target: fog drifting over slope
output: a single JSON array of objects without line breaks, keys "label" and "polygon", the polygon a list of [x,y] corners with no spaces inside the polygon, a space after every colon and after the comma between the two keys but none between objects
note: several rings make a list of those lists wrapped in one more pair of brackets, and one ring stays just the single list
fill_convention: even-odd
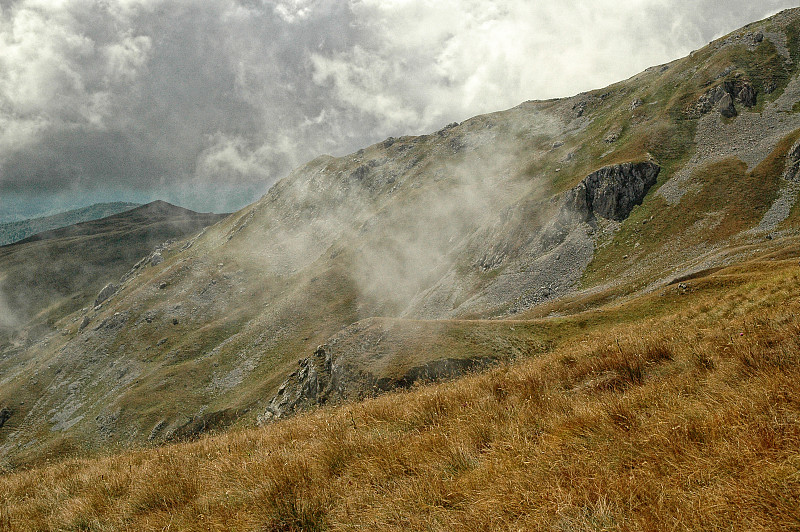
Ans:
[{"label": "fog drifting over slope", "polygon": [[424,133],[480,113],[511,107],[525,100],[565,96],[621,80],[649,66],[674,59],[735,28],[795,4],[787,1],[729,2],[670,0],[529,1],[525,0],[444,0],[434,3],[417,0],[277,0],[218,0],[171,2],[164,0],[18,0],[0,1],[0,218],[105,201],[166,199],[197,210],[229,211],[252,201],[294,167],[321,153],[344,154],[392,135]]}]

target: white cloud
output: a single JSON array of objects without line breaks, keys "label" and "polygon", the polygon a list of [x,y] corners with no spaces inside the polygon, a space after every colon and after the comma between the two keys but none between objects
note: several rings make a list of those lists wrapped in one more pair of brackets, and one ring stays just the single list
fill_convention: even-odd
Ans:
[{"label": "white cloud", "polygon": [[118,42],[109,44],[103,51],[106,62],[106,72],[105,81],[109,84],[131,83],[135,80],[138,74],[147,61],[149,53],[152,47],[152,39],[148,36],[136,36],[126,35]]},{"label": "white cloud", "polygon": [[222,179],[227,178],[234,181],[246,178],[251,181],[255,179],[267,179],[275,164],[280,163],[282,158],[288,153],[293,153],[296,149],[291,138],[285,135],[268,144],[254,145],[246,139],[239,136],[231,136],[221,133],[212,138],[209,146],[199,155],[197,175],[209,179]]},{"label": "white cloud", "polygon": [[[732,1],[721,7],[715,0],[454,0],[206,0],[202,2],[170,2],[159,0],[5,0],[0,7],[0,188],[6,191],[72,190],[80,198],[104,186],[103,197],[113,196],[107,186],[169,199],[170,190],[194,191],[192,207],[219,205],[213,196],[225,180],[231,188],[261,193],[293,167],[321,153],[344,154],[391,135],[424,133],[480,113],[511,107],[525,100],[565,96],[621,80],[649,66],[680,57],[716,36],[793,4],[785,0]],[[239,195],[226,209],[253,199]],[[204,190],[210,198],[203,206]]]},{"label": "white cloud", "polygon": [[[151,38],[141,35],[131,35],[129,28],[114,32],[104,31],[106,42],[98,42],[86,33],[85,23],[77,19],[86,3],[76,0],[64,0],[57,2],[29,0],[4,11],[0,23],[0,120],[10,125],[3,132],[6,146],[13,145],[11,135],[20,135],[16,142],[22,142],[32,134],[42,130],[46,124],[101,125],[105,116],[109,113],[114,95],[128,89],[146,63],[151,46]],[[110,27],[125,20],[120,19],[108,19]]]},{"label": "white cloud", "polygon": [[[443,0],[433,3],[422,0],[351,0],[357,23],[369,37],[355,47],[333,53],[321,51],[313,55],[316,84],[333,83],[337,100],[358,111],[379,116],[385,129],[425,131],[455,117],[464,118],[483,112],[509,107],[525,100],[566,96],[625,79],[649,66],[678,58],[701,44],[701,37],[735,29],[735,25],[751,20],[735,5],[723,10],[716,2],[671,2],[664,0],[597,0],[589,3],[578,0],[535,2],[527,0]],[[788,2],[772,2],[750,10],[762,16]]]},{"label": "white cloud", "polygon": [[310,16],[313,9],[313,0],[280,0],[275,3],[274,10],[286,23],[294,23]]}]

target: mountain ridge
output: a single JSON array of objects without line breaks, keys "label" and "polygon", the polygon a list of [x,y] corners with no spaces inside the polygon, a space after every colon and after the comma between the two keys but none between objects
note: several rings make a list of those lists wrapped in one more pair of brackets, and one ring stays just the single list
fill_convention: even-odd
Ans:
[{"label": "mountain ridge", "polygon": [[[161,261],[146,261],[124,278],[110,299],[55,322],[58,333],[22,352],[51,381],[37,390],[38,404],[15,415],[28,420],[26,427],[0,442],[0,450],[22,459],[100,448],[110,442],[137,443],[167,441],[194,421],[223,412],[241,412],[238,419],[216,416],[233,425],[255,423],[301,359],[363,320],[393,319],[399,328],[416,320],[502,320],[540,313],[567,314],[602,301],[627,298],[665,286],[675,278],[744,259],[795,234],[800,218],[789,181],[782,179],[800,129],[800,116],[793,110],[800,87],[796,69],[800,54],[797,26],[800,10],[790,10],[724,37],[685,58],[647,70],[623,82],[565,99],[523,103],[509,110],[478,116],[424,136],[391,138],[344,157],[317,157],[274,185],[260,200],[215,224],[190,241],[173,243],[160,250]],[[455,358],[470,337],[467,330],[451,343],[432,343],[418,366]],[[613,183],[645,183],[635,195]],[[370,355],[371,341],[350,352],[357,358]],[[502,353],[508,339],[499,331],[492,339]],[[625,181],[626,168],[642,168],[639,177]],[[57,377],[43,370],[49,365],[61,368]],[[761,225],[768,213],[773,219],[768,230]],[[21,451],[22,441],[35,442]]]},{"label": "mountain ridge", "polygon": [[82,222],[94,220],[122,212],[140,206],[140,204],[124,202],[112,202],[110,203],[99,203],[82,208],[47,216],[4,223],[0,223],[0,246],[10,244],[38,233]]},{"label": "mountain ridge", "polygon": [[[75,305],[87,304],[105,283],[116,279],[144,255],[171,238],[184,237],[193,233],[222,216],[196,213],[162,202],[154,202],[105,217],[39,233],[17,242],[0,247],[0,301],[4,316],[0,323],[5,333],[14,335],[13,330],[26,327],[28,320],[50,324],[64,316],[65,309],[76,309]],[[15,326],[8,326],[11,321],[17,322]]]}]

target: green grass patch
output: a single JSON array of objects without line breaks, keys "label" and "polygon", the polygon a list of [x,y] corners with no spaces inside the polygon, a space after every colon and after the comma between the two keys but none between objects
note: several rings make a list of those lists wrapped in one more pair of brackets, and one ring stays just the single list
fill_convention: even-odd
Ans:
[{"label": "green grass patch", "polygon": [[[611,240],[597,250],[583,277],[583,286],[592,286],[609,280],[619,272],[620,265],[630,264],[660,251],[669,243],[679,238],[682,246],[697,244],[701,242],[718,242],[756,225],[776,198],[787,151],[800,135],[796,132],[782,140],[770,156],[751,172],[747,172],[746,164],[739,159],[730,158],[703,166],[695,171],[688,185],[689,189],[678,205],[669,206],[663,198],[649,195],[645,202],[634,210]],[[691,230],[692,226],[706,219],[706,223],[696,231]]]},{"label": "green grass patch", "polygon": [[752,109],[756,112],[761,112],[766,102],[772,101],[781,95],[788,84],[792,74],[792,69],[786,65],[784,58],[770,41],[766,39],[752,52],[743,46],[730,47],[729,57],[732,64],[743,72],[752,83],[757,92],[757,105]]}]

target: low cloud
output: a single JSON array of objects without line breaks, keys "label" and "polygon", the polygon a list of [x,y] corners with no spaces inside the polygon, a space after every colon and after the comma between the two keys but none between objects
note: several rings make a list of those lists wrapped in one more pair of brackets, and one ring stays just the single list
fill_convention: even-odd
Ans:
[{"label": "low cloud", "polygon": [[[724,33],[789,6],[791,1],[729,2],[724,9],[711,0],[600,0],[593,2],[443,0],[433,4],[416,0],[313,0],[169,2],[162,0],[129,0],[100,3],[90,0],[15,0],[0,2],[0,195],[45,209],[104,199],[150,200],[162,197],[201,210],[231,210],[250,202],[296,166],[322,153],[344,154],[392,135],[428,133],[452,121],[515,105],[520,101],[570,95],[628,77],[648,66],[676,58]],[[6,199],[0,211],[11,209]]]}]

